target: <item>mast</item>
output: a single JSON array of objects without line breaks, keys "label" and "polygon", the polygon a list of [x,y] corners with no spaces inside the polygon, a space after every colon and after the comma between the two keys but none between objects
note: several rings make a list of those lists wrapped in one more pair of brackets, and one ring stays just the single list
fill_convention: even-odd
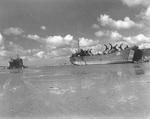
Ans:
[{"label": "mast", "polygon": [[79,50],[80,50],[80,46],[79,39],[78,40],[78,47],[77,45],[78,49]]},{"label": "mast", "polygon": [[18,51],[17,53],[17,58],[19,58]]}]

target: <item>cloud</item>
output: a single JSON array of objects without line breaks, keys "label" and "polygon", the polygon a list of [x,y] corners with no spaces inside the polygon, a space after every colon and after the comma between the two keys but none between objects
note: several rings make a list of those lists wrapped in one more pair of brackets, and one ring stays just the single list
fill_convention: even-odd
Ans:
[{"label": "cloud", "polygon": [[122,35],[120,34],[116,31],[112,31],[110,35],[111,38],[115,40],[118,40],[122,38]]},{"label": "cloud", "polygon": [[140,34],[139,34],[135,36],[123,37],[123,41],[124,39],[127,43],[131,44],[135,44],[140,45],[142,43],[150,43],[150,38],[145,36],[146,35]]},{"label": "cloud", "polygon": [[2,57],[6,57],[9,53],[9,52],[5,50],[1,50],[0,53],[1,58]]},{"label": "cloud", "polygon": [[13,43],[14,42],[6,41],[4,43],[4,39],[2,35],[0,33],[0,59],[4,60],[8,60],[11,56],[12,57],[16,56],[17,53],[23,54],[27,51],[25,50],[20,46]]},{"label": "cloud", "polygon": [[143,43],[150,43],[150,38],[146,36],[143,34],[139,34],[135,36],[130,36],[126,37],[121,35],[121,34],[116,31],[111,31],[106,30],[102,31],[98,31],[97,33],[95,33],[96,36],[101,37],[103,37],[96,34],[100,32],[102,32],[103,36],[107,37],[108,38],[112,41],[112,39],[114,43],[114,41],[118,42],[122,42],[120,41],[125,42],[129,44],[135,45],[139,45]]},{"label": "cloud", "polygon": [[126,44],[135,45],[141,45],[143,43],[150,43],[150,38],[145,36],[146,35],[140,34],[139,34],[135,36],[131,36],[125,37],[120,34],[116,32],[112,32],[110,36],[111,39],[117,41],[118,42],[122,41],[128,43]]},{"label": "cloud", "polygon": [[44,26],[39,27],[42,29],[40,30],[46,30],[46,27]]},{"label": "cloud", "polygon": [[22,47],[20,45],[14,44],[15,43],[8,41],[10,42],[5,42],[4,44],[0,49],[1,53],[5,54],[3,53],[7,54],[2,56],[5,58],[15,57],[17,53],[21,56],[28,55],[34,55],[32,54],[36,53],[40,51],[37,49],[30,49],[26,50]]},{"label": "cloud", "polygon": [[99,41],[97,40],[93,41],[95,40],[85,38],[81,37],[83,38],[79,38],[79,43],[81,47],[84,47],[93,46],[99,43]]},{"label": "cloud", "polygon": [[45,52],[43,51],[41,51],[35,54],[36,57],[37,55],[40,59],[41,58],[44,56]]},{"label": "cloud", "polygon": [[43,41],[41,39],[43,38],[41,38],[37,35],[36,34],[34,35],[30,34],[26,36],[26,38],[31,39],[38,41]]},{"label": "cloud", "polygon": [[11,28],[4,29],[4,34],[9,35],[20,35],[24,32],[21,28],[13,27],[9,27]]},{"label": "cloud", "polygon": [[101,37],[106,35],[107,34],[103,31],[97,31],[99,32],[95,32],[95,34],[97,37]]},{"label": "cloud", "polygon": [[150,17],[150,6],[149,6],[146,11],[145,14],[147,17]]},{"label": "cloud", "polygon": [[29,49],[27,50],[23,50],[20,57],[24,60],[27,61],[34,63],[35,63],[35,61],[43,58],[44,56],[45,58],[45,52],[44,51],[40,51],[40,49]]},{"label": "cloud", "polygon": [[101,44],[97,44],[97,45],[91,47],[92,51],[92,53],[96,53],[95,54],[102,52],[102,50],[103,46]]},{"label": "cloud", "polygon": [[123,3],[129,6],[143,5],[146,6],[150,5],[150,0],[122,0]]},{"label": "cloud", "polygon": [[111,31],[106,30],[102,31],[99,31],[94,34],[98,37],[101,37],[106,36],[104,37],[109,37],[110,39],[117,40],[121,39],[123,36],[116,31]]},{"label": "cloud", "polygon": [[52,55],[55,57],[62,57],[71,55],[72,52],[70,48],[61,48],[63,49],[54,50],[51,52],[51,56]]},{"label": "cloud", "polygon": [[104,31],[99,31],[95,32],[95,34],[97,37],[101,37],[105,36],[106,37],[110,37],[111,31],[107,30],[102,30]]},{"label": "cloud", "polygon": [[22,53],[23,49],[23,48],[18,45],[14,44],[15,43],[9,42],[8,41],[3,43],[2,42],[0,49],[0,58],[4,60],[9,59],[11,57],[17,56],[16,55],[17,53],[21,51],[21,55],[23,52]]},{"label": "cloud", "polygon": [[35,63],[35,60],[36,62],[37,58],[33,56],[22,56],[20,57],[24,60],[26,60],[30,62]]},{"label": "cloud", "polygon": [[132,27],[136,27],[140,28],[143,27],[143,24],[139,24],[132,21],[132,19],[131,21],[129,17],[125,17],[124,20],[125,21],[120,20],[116,21],[109,17],[111,16],[105,14],[104,15],[100,15],[99,19],[98,17],[98,23],[99,21],[100,25],[105,26],[109,26],[113,28],[122,29],[128,29]]},{"label": "cloud", "polygon": [[14,44],[14,43],[10,41],[9,43],[5,44],[6,49],[9,50],[9,51],[14,53],[15,54],[19,53],[23,53],[24,50],[23,47],[19,46],[21,45]]},{"label": "cloud", "polygon": [[[0,33],[0,58],[1,64],[3,63],[4,65],[7,64],[9,59],[12,58],[16,58],[16,54],[18,53],[21,58],[23,58],[24,61],[27,62],[25,61],[32,62],[34,64],[35,61],[46,57],[46,55],[44,51],[40,51],[40,49],[25,49],[21,46],[14,43],[10,41],[5,41],[4,43],[4,39],[2,35]],[[35,37],[31,37],[35,39],[37,38]]]},{"label": "cloud", "polygon": [[26,36],[29,40],[30,39],[38,41],[42,43],[45,43],[45,45],[49,45],[48,48],[49,46],[53,49],[61,48],[70,47],[73,40],[75,40],[72,38],[74,37],[69,34],[64,37],[60,36],[49,36],[45,38],[40,37],[37,35],[32,35],[30,34]]},{"label": "cloud", "polygon": [[[37,35],[32,35],[30,34],[26,36],[27,38],[38,41],[39,42],[43,43],[43,44],[42,48],[46,50],[42,51],[40,51],[33,55],[33,57],[40,58],[50,58],[66,56],[70,55],[72,52],[71,53],[72,44],[76,44],[76,42],[73,38],[73,36],[69,34],[64,37],[60,36],[50,36],[43,38]],[[33,59],[35,59],[31,57],[25,59],[33,61],[31,60]]]},{"label": "cloud", "polygon": [[141,11],[140,15],[137,16],[141,18],[144,20],[148,23],[150,23],[150,6],[145,10]]},{"label": "cloud", "polygon": [[72,40],[73,42],[73,36],[72,36],[69,34],[64,37],[60,36],[50,36],[46,38],[42,39],[47,43],[45,44],[49,45],[54,49],[61,48],[70,47],[71,45]]},{"label": "cloud", "polygon": [[63,37],[59,36],[55,36],[51,37],[51,36],[45,39],[48,44],[50,44],[55,48],[65,47],[66,46],[65,43],[65,39]]},{"label": "cloud", "polygon": [[146,24],[146,27],[148,25],[149,27],[150,23],[150,20],[149,22],[150,18],[150,0],[122,0],[122,2],[128,6],[133,7],[131,6],[143,5],[143,6],[148,8],[146,10],[142,10],[140,15],[136,15],[142,18],[144,20],[142,22]]},{"label": "cloud", "polygon": [[99,25],[97,24],[95,24],[91,27],[94,29],[99,29]]},{"label": "cloud", "polygon": [[142,34],[137,34],[139,35],[132,37],[135,39],[139,42],[150,42],[150,38],[149,38]]},{"label": "cloud", "polygon": [[2,45],[4,41],[3,42],[4,39],[1,33],[0,34],[0,45]]},{"label": "cloud", "polygon": [[139,48],[142,49],[146,48],[150,48],[150,43],[143,43],[139,45]]}]

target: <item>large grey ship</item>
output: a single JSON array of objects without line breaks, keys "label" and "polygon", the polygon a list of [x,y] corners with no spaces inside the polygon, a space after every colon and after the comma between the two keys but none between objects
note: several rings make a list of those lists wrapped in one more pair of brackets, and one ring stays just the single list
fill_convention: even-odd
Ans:
[{"label": "large grey ship", "polygon": [[90,50],[86,50],[80,49],[75,53],[73,54],[69,57],[70,59],[71,64],[76,65],[81,65],[98,64],[103,64],[120,63],[125,63],[142,62],[148,62],[149,60],[150,53],[150,49],[139,49],[138,46],[128,47],[122,48],[122,43],[117,49],[116,46],[118,45],[112,46],[110,43],[111,48],[109,49],[107,45],[105,45],[106,49],[100,54],[94,54],[90,53],[89,54]]}]

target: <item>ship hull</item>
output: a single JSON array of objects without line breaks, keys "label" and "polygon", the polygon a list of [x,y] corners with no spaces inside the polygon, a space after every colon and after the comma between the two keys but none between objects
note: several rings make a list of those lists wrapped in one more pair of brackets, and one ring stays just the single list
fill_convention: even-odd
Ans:
[{"label": "ship hull", "polygon": [[95,55],[87,56],[86,56],[70,57],[70,62],[74,65],[85,65],[100,64],[104,64],[119,63],[127,63],[132,62],[134,54],[134,51],[130,49],[126,49],[126,50],[121,51],[108,54]]},{"label": "ship hull", "polygon": [[14,67],[9,67],[11,66],[7,67],[7,69],[20,69],[27,68],[27,66]]}]

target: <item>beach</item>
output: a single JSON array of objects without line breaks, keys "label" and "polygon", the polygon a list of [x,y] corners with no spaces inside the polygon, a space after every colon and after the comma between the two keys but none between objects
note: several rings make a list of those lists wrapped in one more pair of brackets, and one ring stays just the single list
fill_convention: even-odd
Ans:
[{"label": "beach", "polygon": [[14,69],[10,70],[2,69],[0,71],[0,118],[5,119],[31,119],[95,119],[150,119],[150,78],[149,80],[150,73],[150,63],[140,63],[132,64],[128,64],[120,64],[98,65],[76,66],[50,66],[38,67],[22,69]]}]

